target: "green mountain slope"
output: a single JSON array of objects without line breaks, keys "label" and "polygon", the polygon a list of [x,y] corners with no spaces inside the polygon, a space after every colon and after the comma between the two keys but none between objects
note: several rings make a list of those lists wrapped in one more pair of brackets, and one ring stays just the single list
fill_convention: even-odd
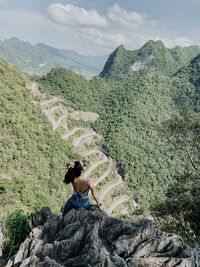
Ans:
[{"label": "green mountain slope", "polygon": [[[54,68],[46,75],[37,79],[40,91],[46,94],[46,100],[52,99],[48,94],[61,97],[72,114],[76,110],[97,112],[100,118],[92,123],[72,120],[70,116],[67,125],[69,132],[76,127],[84,127],[89,124],[97,133],[102,135],[103,139],[97,141],[98,146],[103,148],[106,155],[116,160],[118,169],[124,180],[126,192],[122,192],[128,194],[140,205],[137,210],[130,206],[131,215],[136,215],[148,212],[152,203],[165,199],[165,194],[169,185],[173,186],[174,176],[178,173],[190,172],[192,169],[185,156],[180,152],[172,152],[169,145],[162,136],[148,128],[149,123],[155,124],[170,118],[171,114],[177,115],[187,102],[193,110],[199,111],[199,89],[200,55],[190,60],[199,51],[199,47],[166,49],[162,43],[150,41],[137,51],[128,51],[122,46],[115,50],[108,60],[100,77],[93,77],[90,81],[66,68]],[[33,99],[24,87],[28,80],[5,62],[0,59],[0,79],[1,101],[0,109],[1,131],[0,148],[2,155],[0,162],[0,201],[4,206],[0,214],[0,220],[4,219],[11,210],[18,209],[29,212],[47,204],[55,208],[56,213],[65,200],[65,190],[62,182],[66,158],[71,160],[80,159],[78,148],[72,147],[72,138],[67,142],[60,138],[65,134],[63,126],[53,133],[52,126],[41,111],[41,107],[33,104]],[[54,116],[58,120],[63,117],[62,108],[58,109],[53,103],[47,108],[55,110]],[[120,192],[114,193],[106,200],[107,204],[112,203],[114,197],[120,197]],[[57,57],[60,52],[47,46],[46,49]],[[89,160],[93,161],[97,160],[97,156],[90,155]],[[100,174],[103,169],[99,168],[92,175]],[[104,183],[109,182],[104,180],[100,186],[104,187]],[[80,137],[81,132],[77,132],[76,137]]]},{"label": "green mountain slope", "polygon": [[158,122],[167,119],[172,113],[177,114],[178,110],[173,100],[174,93],[173,86],[173,79],[154,68],[147,70],[142,73],[138,77],[134,77],[123,83],[113,85],[106,83],[103,79],[96,77],[88,81],[81,77],[71,71],[62,68],[60,69],[53,69],[48,75],[44,76],[38,80],[40,88],[43,92],[48,92],[54,95],[61,96],[65,99],[67,104],[71,102],[73,107],[87,111],[97,112],[101,117],[93,124],[94,129],[104,137],[101,144],[104,148],[104,152],[116,160],[121,173],[124,177],[127,184],[134,194],[139,200],[140,206],[147,209],[151,200],[156,198],[163,197],[167,185],[172,181],[175,169],[183,170],[183,168],[189,168],[186,164],[183,157],[179,155],[172,157],[170,152],[166,148],[166,141],[157,134],[153,133],[143,126],[143,121],[154,122]]},{"label": "green mountain slope", "polygon": [[28,42],[22,41],[16,38],[10,38],[9,40],[5,40],[2,42],[0,42],[0,57],[7,61],[9,63],[15,66],[20,70],[26,73],[31,74],[43,74],[48,72],[54,67],[65,67],[71,69],[76,72],[86,77],[92,77],[100,72],[106,60],[107,56],[83,56],[72,50],[58,49],[48,46],[42,43],[36,45],[32,45]]},{"label": "green mountain slope", "polygon": [[[66,190],[63,185],[62,181],[65,171],[65,163],[69,156],[73,157],[72,146],[60,139],[60,134],[53,132],[51,124],[47,120],[46,116],[41,113],[40,107],[34,106],[30,94],[25,87],[27,79],[16,71],[13,67],[7,65],[4,61],[0,60],[0,118],[1,123],[0,126],[0,149],[1,153],[0,164],[0,202],[3,209],[0,210],[0,221],[4,221],[5,218],[12,210],[19,209],[29,213],[45,205],[49,204],[57,212],[65,200],[65,196],[61,195],[62,191],[66,193]],[[75,158],[79,157],[75,154]]]},{"label": "green mountain slope", "polygon": [[[66,101],[83,110],[96,112],[100,115],[100,119],[94,123],[95,130],[103,135],[104,139],[102,143],[105,152],[117,161],[119,167],[128,185],[143,204],[147,206],[151,199],[163,195],[168,183],[171,183],[175,172],[191,169],[181,154],[172,157],[165,140],[157,134],[152,132],[143,126],[143,122],[150,122],[157,123],[168,119],[173,114],[178,114],[180,108],[183,108],[185,103],[188,102],[194,110],[198,109],[199,96],[195,92],[198,83],[199,63],[199,55],[173,76],[169,76],[169,71],[171,68],[171,74],[181,65],[188,61],[190,57],[199,51],[199,47],[195,47],[167,49],[160,41],[156,42],[150,41],[137,51],[127,51],[121,46],[115,50],[109,58],[102,73],[103,79],[96,77],[88,81],[70,71],[63,69],[54,69],[46,76],[39,79],[40,89],[57,96],[61,95]],[[153,52],[158,58],[153,58],[150,67],[141,71],[135,71],[132,75],[128,75],[126,71],[123,74],[124,66],[127,71],[134,60],[139,54],[141,58],[151,54]],[[115,81],[109,84],[104,81],[105,77],[109,77],[109,81]],[[188,74],[184,76],[184,71]],[[116,81],[116,76],[120,79]],[[124,79],[125,75],[128,79]],[[120,84],[116,82],[120,80]],[[193,90],[189,94],[189,90]]]},{"label": "green mountain slope", "polygon": [[189,105],[194,111],[199,112],[200,110],[200,55],[199,55],[193,59],[185,66],[178,71],[174,76],[174,83],[176,87],[176,94],[175,101],[180,108],[186,106],[184,105]]},{"label": "green mountain slope", "polygon": [[39,89],[43,92],[47,92],[53,95],[60,96],[65,99],[65,103],[70,106],[76,109],[80,109],[84,111],[87,111],[94,107],[94,111],[100,110],[104,104],[104,99],[108,94],[112,88],[105,80],[97,76],[94,77],[89,81],[80,75],[78,75],[72,71],[64,68],[56,68],[51,70],[48,74],[38,79],[39,83]]},{"label": "green mountain slope", "polygon": [[196,56],[200,53],[200,46],[194,46],[182,48],[178,46],[172,49],[167,49],[161,41],[155,41],[149,40],[144,46],[137,50],[133,51],[127,50],[122,46],[118,47],[110,56],[107,61],[102,72],[100,73],[100,77],[113,82],[119,81],[136,76],[137,77],[141,71],[147,70],[149,68],[154,67],[158,69],[167,75],[171,75],[177,71],[191,59]]}]

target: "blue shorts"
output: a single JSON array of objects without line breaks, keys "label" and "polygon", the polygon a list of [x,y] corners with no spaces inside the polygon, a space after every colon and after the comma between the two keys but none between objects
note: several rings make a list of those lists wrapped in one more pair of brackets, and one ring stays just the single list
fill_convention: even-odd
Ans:
[{"label": "blue shorts", "polygon": [[64,216],[71,208],[75,208],[82,207],[88,209],[90,205],[90,203],[89,198],[81,199],[77,196],[75,195],[74,197],[74,195],[70,197],[67,201],[65,205],[62,213],[62,217],[64,217]]}]

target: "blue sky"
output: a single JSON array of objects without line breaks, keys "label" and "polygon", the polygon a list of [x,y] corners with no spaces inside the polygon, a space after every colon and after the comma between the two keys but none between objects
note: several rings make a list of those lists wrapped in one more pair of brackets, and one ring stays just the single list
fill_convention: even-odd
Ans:
[{"label": "blue sky", "polygon": [[109,53],[122,43],[128,49],[137,49],[150,39],[163,41],[167,47],[173,47],[177,45],[185,46],[197,44],[200,44],[200,0],[97,0],[0,0],[0,40],[4,40],[5,38],[16,37],[34,44],[42,42],[55,47],[75,50],[82,54],[88,54],[99,55]]}]

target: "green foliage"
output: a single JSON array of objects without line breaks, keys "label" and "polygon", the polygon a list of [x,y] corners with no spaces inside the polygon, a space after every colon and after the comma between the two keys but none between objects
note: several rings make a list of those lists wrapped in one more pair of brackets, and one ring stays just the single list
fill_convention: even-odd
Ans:
[{"label": "green foliage", "polygon": [[174,116],[160,124],[162,125],[156,128],[166,137],[169,143],[173,145],[175,149],[172,153],[174,154],[180,151],[184,153],[185,159],[192,168],[193,173],[189,172],[185,172],[184,174],[175,174],[174,182],[168,187],[165,200],[161,200],[156,202],[152,205],[152,209],[156,215],[164,218],[159,226],[163,229],[169,231],[173,231],[182,235],[186,241],[193,244],[196,242],[200,242],[200,231],[199,227],[200,213],[200,173],[199,164],[200,148],[199,144],[200,140],[200,114],[191,111],[187,109],[178,116]]},{"label": "green foliage", "polygon": [[118,47],[110,56],[107,61],[102,72],[100,74],[101,77],[110,82],[122,82],[128,78],[137,77],[144,71],[132,71],[132,65],[137,62],[145,65],[145,69],[148,68],[154,68],[159,69],[163,73],[168,75],[172,75],[177,71],[189,61],[200,53],[200,46],[194,46],[182,48],[178,46],[172,49],[167,49],[161,41],[155,41],[149,40],[144,46],[137,50],[131,51],[126,49],[122,46]]},{"label": "green foliage", "polygon": [[25,239],[29,233],[30,230],[28,216],[24,214],[23,214],[22,210],[16,210],[10,214],[7,218],[5,222],[6,238],[6,242],[4,243],[3,252],[4,257],[6,258],[16,253],[18,250],[21,244]]},{"label": "green foliage", "polygon": [[[173,152],[168,142],[187,142],[187,150],[192,145],[193,157],[193,162],[197,163],[198,142],[194,141],[197,118],[195,116],[185,124],[185,117],[179,114],[179,110],[189,98],[189,107],[195,110],[198,100],[198,76],[196,71],[193,79],[192,68],[198,69],[198,64],[189,65],[192,71],[187,77],[182,70],[173,77],[169,76],[196,53],[199,49],[182,50],[178,48],[173,50],[166,49],[162,43],[150,41],[139,51],[126,51],[122,45],[110,56],[110,65],[105,65],[104,72],[101,76],[105,78],[95,77],[89,81],[65,68],[53,69],[45,76],[38,78],[40,91],[64,98],[67,106],[79,110],[96,112],[100,115],[98,120],[90,124],[94,130],[104,137],[99,144],[103,146],[104,152],[116,160],[119,171],[124,178],[124,182],[129,188],[140,205],[139,209],[133,212],[133,216],[137,215],[148,214],[150,205],[157,200],[158,204],[157,210],[162,206],[168,215],[164,201],[165,193],[169,191],[177,173],[191,173],[193,169],[192,164],[188,164],[187,154]],[[62,187],[63,168],[66,158],[71,161],[80,159],[70,144],[60,139],[59,133],[53,133],[51,126],[39,109],[31,104],[31,100],[24,87],[27,80],[21,76],[11,68],[0,61],[0,87],[2,91],[0,106],[1,131],[4,142],[0,143],[3,155],[0,161],[0,173],[7,173],[8,177],[12,177],[9,181],[5,179],[0,182],[0,201],[12,210],[16,206],[22,207],[24,211],[38,209],[42,205],[48,203],[56,209],[61,201],[60,194]],[[172,216],[172,211],[168,218],[172,223],[172,228],[180,225],[196,233],[194,228],[186,214],[180,212],[180,217]],[[154,55],[148,69],[140,72],[133,72],[130,65],[139,60],[144,61],[149,55]],[[152,131],[151,123],[156,129],[157,125],[162,125],[163,131]],[[192,196],[192,189],[187,188],[188,195]],[[187,205],[191,208],[189,204],[192,199],[188,197]],[[174,114],[173,123],[168,119]],[[71,122],[70,126],[73,127],[77,124]],[[180,196],[184,197],[184,192],[180,192]],[[108,84],[105,79],[113,82]],[[17,198],[14,204],[14,194]],[[185,55],[182,60],[181,52]],[[180,183],[177,179],[176,186]]]},{"label": "green foliage", "polygon": [[[103,79],[96,77],[88,81],[68,70],[62,69],[54,69],[47,75],[38,80],[42,91],[49,92],[54,95],[61,96],[65,99],[69,106],[73,106],[76,110],[81,109],[81,110],[97,112],[101,117],[91,125],[96,131],[104,136],[102,143],[105,152],[110,156],[117,161],[120,171],[124,177],[128,177],[124,180],[139,199],[139,203],[147,210],[151,199],[164,195],[167,184],[171,182],[173,175],[173,170],[177,168],[177,161],[182,161],[182,157],[174,155],[174,160],[171,159],[171,154],[164,148],[166,143],[163,137],[156,133],[152,133],[149,129],[144,128],[142,122],[143,120],[156,122],[160,121],[174,113],[178,112],[172,98],[172,84],[171,79],[155,69],[151,69],[146,71],[138,77],[134,77],[123,83],[112,85],[107,84]],[[180,165],[180,170],[186,165],[184,160]]]},{"label": "green foliage", "polygon": [[[60,95],[65,98],[67,103],[77,109],[96,112],[100,115],[99,119],[93,123],[94,129],[104,137],[102,144],[105,152],[117,161],[119,169],[123,176],[126,177],[125,181],[136,197],[142,207],[141,210],[147,210],[151,200],[157,198],[162,199],[166,191],[168,184],[172,182],[175,171],[182,172],[193,168],[187,164],[187,159],[182,153],[172,154],[170,149],[168,149],[167,142],[161,133],[152,132],[149,126],[144,128],[143,122],[147,121],[154,124],[169,118],[172,113],[178,118],[178,112],[176,98],[179,90],[176,78],[167,76],[155,68],[151,68],[131,77],[127,80],[123,80],[124,71],[128,70],[130,62],[135,55],[135,51],[131,56],[130,51],[125,50],[121,45],[110,57],[107,63],[112,63],[111,69],[105,65],[104,71],[107,78],[113,74],[113,81],[117,79],[120,83],[114,83],[109,85],[102,79],[95,77],[92,80],[88,81],[70,71],[63,69],[54,69],[46,76],[38,80],[43,91],[48,91],[54,95]],[[149,42],[143,48],[143,54],[149,55],[152,50],[157,52],[162,51],[169,52],[161,42]],[[190,52],[186,56],[188,50],[184,50],[185,58],[181,61],[179,55],[176,60],[181,64],[198,50],[191,48]],[[159,61],[164,65],[169,66],[170,61],[163,62]],[[174,58],[176,54],[176,48],[173,53]],[[161,65],[157,65],[163,72]],[[181,50],[177,48],[177,54]],[[116,77],[113,73],[118,73]]]},{"label": "green foliage", "polygon": [[77,110],[81,110],[86,111],[91,110],[91,107],[94,107],[95,110],[99,110],[99,108],[102,108],[104,97],[108,94],[112,87],[102,79],[98,77],[93,78],[89,81],[81,76],[76,74],[72,71],[64,68],[60,68],[58,69],[52,69],[47,75],[42,77],[38,79],[39,85],[39,89],[43,92],[49,92],[50,94],[60,96],[65,99],[65,105],[72,107]]},{"label": "green foliage", "polygon": [[184,108],[185,105],[189,105],[191,109],[197,112],[200,112],[200,100],[199,96],[200,92],[200,80],[199,76],[200,66],[200,55],[191,60],[186,66],[185,66],[177,72],[174,76],[174,88],[175,86],[174,95],[174,99],[179,108]]},{"label": "green foliage", "polygon": [[123,80],[123,79],[128,77],[131,75],[130,68],[131,63],[136,57],[136,51],[129,51],[125,49],[123,45],[121,45],[110,55],[105,65],[103,70],[100,74],[100,77],[104,78],[106,80],[111,80],[115,82],[118,81],[118,82]]},{"label": "green foliage", "polygon": [[[76,74],[72,71],[71,70],[67,70],[64,68],[53,68],[47,75],[42,77],[40,81],[42,85],[39,89],[47,91],[51,94],[52,92],[53,87],[56,93],[61,96],[65,95],[66,100],[70,100],[72,102],[70,106],[74,107],[76,102],[80,102],[80,103],[87,99],[89,96],[87,95],[88,87],[88,83],[86,79]],[[76,88],[76,90],[69,90],[72,88]]]},{"label": "green foliage", "polygon": [[[1,120],[0,128],[1,136],[0,149],[1,153],[0,164],[0,205],[4,207],[0,211],[0,220],[3,222],[8,215],[15,209],[20,209],[27,213],[33,212],[45,205],[51,206],[55,212],[59,212],[60,206],[66,201],[66,195],[70,193],[70,189],[65,188],[62,181],[65,173],[65,164],[67,160],[71,161],[78,157],[71,144],[63,140],[59,132],[53,132],[52,127],[48,120],[39,107],[35,106],[31,103],[32,99],[25,86],[29,81],[23,76],[18,73],[14,68],[6,64],[4,61],[0,60],[0,122]],[[65,196],[61,194],[61,192],[65,192]]]},{"label": "green foliage", "polygon": [[200,130],[200,114],[190,110],[187,108],[181,111],[179,115],[172,115],[171,118],[163,122],[159,125],[153,124],[148,127],[156,130],[174,147],[175,151],[181,151],[188,161],[192,167],[196,174],[200,176],[200,171],[199,167],[198,167],[200,163],[198,155],[199,155]]},{"label": "green foliage", "polygon": [[155,215],[163,218],[158,225],[161,229],[167,231],[171,232],[175,232],[181,235],[185,240],[193,245],[200,242],[200,231],[199,227],[200,213],[200,197],[199,199],[200,191],[200,177],[195,175],[187,173],[189,174],[180,175],[175,177],[175,182],[171,185],[169,187],[167,191],[166,198],[164,201],[156,202],[153,204],[152,209]]}]

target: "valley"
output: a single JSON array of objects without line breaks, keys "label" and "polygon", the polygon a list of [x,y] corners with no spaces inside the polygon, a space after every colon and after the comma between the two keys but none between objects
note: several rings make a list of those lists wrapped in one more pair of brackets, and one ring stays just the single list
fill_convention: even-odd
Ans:
[{"label": "valley", "polygon": [[[52,68],[46,75],[30,77],[21,73],[4,61],[0,59],[0,77],[1,101],[0,110],[1,130],[0,147],[2,155],[0,159],[0,202],[4,208],[0,210],[0,219],[5,230],[6,221],[13,212],[21,212],[26,216],[44,206],[51,206],[55,214],[59,214],[60,209],[72,192],[72,188],[64,186],[63,179],[66,171],[65,166],[66,162],[78,160],[83,161],[87,167],[86,175],[93,179],[96,188],[107,213],[113,216],[136,221],[142,218],[152,218],[162,230],[180,234],[189,243],[199,242],[196,224],[199,213],[199,202],[195,195],[198,191],[199,180],[188,160],[187,155],[175,149],[159,128],[176,119],[186,124],[191,121],[198,128],[198,118],[200,103],[199,92],[199,71],[200,67],[199,47],[195,46],[184,48],[178,47],[171,49],[166,48],[161,41],[149,41],[142,48],[133,51],[127,50],[122,46],[118,47],[109,57],[100,75],[88,80],[68,69],[63,68]],[[194,162],[198,165],[199,149],[197,132],[191,151],[194,151]],[[173,203],[179,203],[180,212],[176,213]],[[192,215],[185,214],[184,207],[190,207]],[[188,110],[191,117],[187,118],[183,113]],[[175,193],[173,186],[177,187],[179,194]],[[175,136],[174,141],[180,140],[179,136]]]},{"label": "valley", "polygon": [[[122,177],[118,174],[112,159],[107,157],[96,145],[95,147],[94,137],[101,138],[96,132],[89,128],[78,128],[78,127],[69,130],[67,124],[67,119],[72,117],[73,119],[75,113],[78,117],[79,111],[71,111],[66,107],[62,105],[62,99],[55,97],[51,96],[51,98],[47,100],[45,94],[41,94],[39,91],[36,83],[32,81],[32,83],[26,86],[27,88],[34,97],[39,97],[42,99],[40,101],[32,100],[35,105],[39,104],[42,110],[45,114],[51,123],[53,131],[63,128],[64,132],[62,137],[65,141],[67,140],[71,141],[73,145],[84,159],[87,160],[87,157],[94,154],[98,156],[95,162],[90,160],[88,168],[85,174],[87,176],[96,176],[95,169],[100,165],[106,165],[103,163],[109,162],[109,167],[103,171],[103,172],[99,177],[95,177],[94,182],[95,186],[105,181],[106,179],[106,183],[102,183],[105,185],[99,187],[99,196],[102,203],[103,201],[106,211],[110,214],[115,211],[116,215],[121,215],[128,212],[128,208],[118,206],[129,202],[129,205],[133,205],[137,208],[137,203],[132,199],[126,195],[121,195],[116,198],[113,198],[111,202],[105,200],[107,195],[112,191],[112,194],[121,191],[123,192],[123,181]],[[92,114],[88,112],[89,118],[87,118],[87,114],[85,111],[85,119],[90,119]],[[60,112],[59,118],[55,118],[55,112]],[[73,135],[78,132],[83,132],[78,137]],[[86,144],[92,145],[92,149],[88,150]],[[93,114],[93,118],[98,116],[98,114]],[[114,179],[110,177],[111,175],[114,176]]]}]

